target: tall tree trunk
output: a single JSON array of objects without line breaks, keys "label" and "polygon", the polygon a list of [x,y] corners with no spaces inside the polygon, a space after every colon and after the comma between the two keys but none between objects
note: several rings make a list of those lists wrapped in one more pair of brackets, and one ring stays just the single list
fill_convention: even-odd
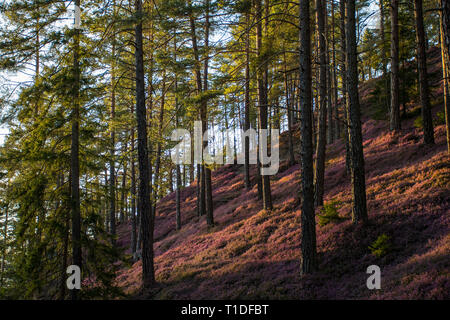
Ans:
[{"label": "tall tree trunk", "polygon": [[386,109],[389,109],[389,98],[388,100],[390,90],[389,85],[389,79],[387,73],[387,60],[386,62],[387,52],[385,34],[385,28],[384,24],[385,18],[384,1],[386,0],[379,0],[380,18],[379,23],[380,21],[379,30],[380,30],[379,39],[381,44],[382,66],[383,78],[385,82],[385,95],[383,98],[383,102],[385,105]]},{"label": "tall tree trunk", "polygon": [[450,1],[446,0],[440,0],[440,22],[441,44],[442,65],[443,73],[444,98],[445,116],[446,122],[447,144],[448,152],[450,155],[450,94],[449,90],[450,86],[450,23]]},{"label": "tall tree trunk", "polygon": [[331,75],[331,65],[329,47],[330,49],[330,33],[329,31],[330,27],[328,21],[328,17],[327,4],[326,0],[324,0],[322,6],[323,4],[324,26],[325,44],[326,52],[325,50],[326,62],[326,67],[327,89],[326,91],[327,95],[327,125],[326,130],[327,144],[332,144],[334,141],[334,112],[332,104],[332,98]]},{"label": "tall tree trunk", "polygon": [[425,144],[434,144],[434,132],[431,111],[431,107],[429,99],[429,93],[427,69],[427,61],[425,45],[425,33],[423,17],[423,7],[422,0],[414,0],[416,27],[417,56],[418,63],[420,95],[420,99],[422,106],[421,110],[423,123],[424,139]]},{"label": "tall tree trunk", "polygon": [[363,223],[367,222],[366,191],[362,133],[358,87],[357,45],[356,40],[355,0],[348,0],[346,9],[347,23],[346,33],[347,43],[347,57],[348,73],[347,77],[348,85],[348,117],[350,121],[351,178],[352,182],[352,194],[353,198],[352,219],[354,223]]},{"label": "tall tree trunk", "polygon": [[336,27],[335,22],[335,2],[336,1],[332,0],[332,23],[331,21],[332,27],[332,55],[333,63],[332,67],[333,73],[332,71],[333,77],[333,99],[332,104],[335,111],[335,115],[334,122],[335,131],[334,140],[338,140],[341,135],[341,127],[339,111],[338,104],[338,84],[337,75],[336,52],[336,42],[335,31]]},{"label": "tall tree trunk", "polygon": [[391,93],[390,116],[390,131],[398,131],[401,129],[400,116],[399,91],[399,35],[398,12],[398,0],[391,0],[390,14],[391,16]]},{"label": "tall tree trunk", "polygon": [[[261,0],[255,0],[256,20],[256,37],[257,53],[260,63],[257,72],[258,93],[259,115],[259,125],[262,130],[267,130],[268,125],[267,116],[268,109],[267,92],[267,76],[265,73],[267,66],[267,58],[263,57],[262,46],[262,11]],[[263,208],[267,210],[272,210],[272,203],[270,185],[270,180],[268,175],[261,175],[262,187]],[[261,61],[262,58],[266,61]]]},{"label": "tall tree trunk", "polygon": [[[60,273],[59,294],[59,300],[64,300],[66,295],[66,280],[67,272],[66,274],[67,266],[68,255],[69,243],[69,230],[70,216],[66,214],[71,205],[67,201],[68,197],[62,204],[64,207],[62,211],[63,215],[64,226],[63,233],[63,247],[62,252]],[[59,183],[58,182],[59,188],[64,185],[64,173],[62,173],[58,179]],[[71,185],[71,174],[69,174],[69,185]],[[70,195],[70,189],[67,189],[66,195]]]},{"label": "tall tree trunk", "polygon": [[[74,74],[73,93],[72,123],[71,144],[71,171],[72,175],[71,188],[71,201],[72,223],[72,264],[82,268],[81,235],[80,195],[79,184],[80,175],[79,156],[79,132],[80,110],[80,67],[79,58],[80,36],[80,30],[75,27],[74,42],[74,53],[73,70]],[[78,300],[79,298],[78,289],[74,289],[72,292],[72,300]],[[75,0],[75,6],[80,9],[80,0]]]},{"label": "tall tree trunk", "polygon": [[294,94],[290,89],[288,79],[287,71],[286,64],[287,66],[286,55],[284,51],[284,77],[285,95],[287,111],[288,129],[288,136],[289,158],[289,163],[291,166],[295,164],[295,160],[293,140],[293,130],[292,125],[293,119],[293,112],[292,108],[294,107],[292,104],[293,100],[290,96]]},{"label": "tall tree trunk", "polygon": [[346,151],[346,171],[348,175],[350,175],[351,159],[350,153],[349,130],[349,123],[347,105],[347,96],[348,92],[347,87],[347,78],[346,53],[347,49],[346,42],[346,28],[345,24],[346,6],[346,0],[340,0],[340,17],[341,39],[341,63],[342,93],[342,105],[344,117],[344,140]]},{"label": "tall tree trunk", "polygon": [[[202,94],[203,88],[200,66],[200,61],[198,49],[196,31],[195,20],[192,11],[189,16],[190,24],[190,29],[192,45],[195,63],[195,68],[194,68],[196,84],[197,94],[198,95]],[[197,163],[197,212],[199,216],[206,215],[205,198],[205,180],[204,168],[203,163]],[[203,120],[207,117],[203,113],[205,110],[203,101],[200,107],[200,119]],[[205,129],[205,124],[202,120],[202,135]],[[188,3],[191,8],[193,7],[190,0]],[[200,160],[203,162],[203,159]]]},{"label": "tall tree trunk", "polygon": [[[138,207],[141,217],[141,221],[140,226],[142,234],[142,269],[143,289],[146,290],[153,286],[155,282],[154,272],[153,249],[153,242],[154,220],[151,211],[150,191],[149,180],[150,180],[147,141],[147,128],[145,98],[145,83],[143,53],[143,44],[142,21],[139,20],[135,28],[135,54],[136,76],[136,114],[138,137],[138,152],[139,174],[139,186]],[[135,11],[138,17],[141,17],[143,13],[142,8],[142,0],[135,0]]]},{"label": "tall tree trunk", "polygon": [[[136,182],[135,159],[135,131],[134,126],[131,130],[131,152],[130,156],[131,168],[131,251],[133,255],[135,254],[137,245],[137,237],[136,230],[137,226],[136,211]],[[134,114],[134,109],[135,108],[131,107],[131,114]]]},{"label": "tall tree trunk", "polygon": [[[120,222],[123,223],[126,221],[126,210],[127,204],[126,200],[127,200],[126,194],[127,194],[126,190],[127,172],[127,163],[126,159],[124,159],[123,166],[122,180],[121,201]],[[123,145],[123,153],[125,156],[127,151],[128,145],[127,147],[127,142],[126,139]]]},{"label": "tall tree trunk", "polygon": [[7,203],[5,210],[5,218],[3,236],[3,240],[2,257],[0,271],[0,287],[2,287],[3,289],[4,279],[5,263],[6,257],[8,238],[8,212],[9,206]]},{"label": "tall tree trunk", "polygon": [[[206,217],[207,223],[210,227],[214,226],[213,206],[212,189],[211,170],[208,166],[204,165],[205,175],[205,195]],[[206,0],[205,3],[206,10],[205,33],[205,52],[203,81],[204,81],[203,87],[203,91],[208,91],[208,78],[209,56],[209,44],[210,22],[209,18],[210,4],[210,0]],[[208,121],[207,108],[207,100],[202,105],[202,115],[203,117],[202,122],[203,132],[208,129],[207,126]],[[204,141],[203,149],[208,147],[208,141]]]},{"label": "tall tree trunk", "polygon": [[326,135],[327,109],[327,60],[325,32],[325,22],[326,16],[323,4],[323,0],[316,0],[316,20],[318,28],[318,41],[319,71],[319,109],[317,133],[316,158],[315,172],[314,176],[315,196],[315,205],[318,206],[323,205],[324,183],[325,161]]},{"label": "tall tree trunk", "polygon": [[312,98],[311,55],[310,11],[309,0],[300,0],[299,17],[300,30],[299,35],[300,48],[299,97],[301,113],[301,181],[302,185],[301,192],[301,274],[307,274],[314,272],[317,268],[316,239],[314,204],[313,163],[312,122]]},{"label": "tall tree trunk", "polygon": [[160,178],[162,146],[161,141],[163,137],[163,131],[164,114],[165,104],[166,86],[165,81],[166,83],[166,75],[164,70],[162,80],[162,91],[161,98],[160,111],[158,123],[158,139],[156,159],[155,165],[154,188],[153,186],[152,204],[153,202],[152,214],[154,220],[156,213],[156,204],[158,200],[160,187]]},{"label": "tall tree trunk", "polygon": [[[115,189],[116,185],[115,164],[115,127],[114,129],[116,96],[115,89],[116,84],[115,73],[115,45],[116,47],[115,38],[115,31],[113,27],[112,44],[112,56],[113,58],[111,66],[111,99],[110,122],[111,131],[110,136],[111,140],[110,161],[110,181],[109,191],[110,203],[109,210],[110,208],[109,216],[111,239],[112,245],[115,246],[116,230],[116,196]],[[114,3],[113,10],[115,16],[115,1]]]},{"label": "tall tree trunk", "polygon": [[[246,15],[246,29],[245,52],[246,56],[245,69],[245,111],[244,130],[246,131],[250,129],[250,15],[248,12]],[[245,180],[245,185],[248,191],[251,187],[250,177],[249,152],[250,144],[249,137],[245,136],[245,145],[244,154],[245,160],[244,164]]]}]

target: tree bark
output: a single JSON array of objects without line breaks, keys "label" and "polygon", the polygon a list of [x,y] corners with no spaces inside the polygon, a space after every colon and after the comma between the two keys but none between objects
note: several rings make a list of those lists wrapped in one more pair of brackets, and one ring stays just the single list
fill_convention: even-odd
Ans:
[{"label": "tree bark", "polygon": [[334,140],[339,140],[341,134],[341,130],[340,115],[337,100],[338,102],[338,85],[337,74],[336,51],[336,42],[335,31],[336,27],[335,22],[335,2],[336,1],[332,0],[332,55],[333,63],[332,67],[333,71],[333,99],[332,104],[335,111],[334,125],[335,131]]},{"label": "tree bark", "polygon": [[[81,235],[81,224],[80,201],[79,178],[80,180],[79,151],[79,133],[80,111],[80,103],[79,99],[80,95],[80,64],[79,59],[80,37],[80,30],[76,27],[74,38],[74,53],[73,70],[74,74],[73,93],[72,122],[71,145],[71,171],[72,175],[71,184],[71,201],[72,223],[72,264],[82,268]],[[72,300],[79,300],[79,290],[75,289],[71,291],[72,293]],[[75,6],[80,7],[80,0],[75,0]]]},{"label": "tree bark", "polygon": [[422,0],[414,0],[416,27],[417,56],[418,64],[420,99],[422,107],[421,110],[423,123],[424,143],[427,144],[434,144],[434,133],[429,96],[426,50],[425,39],[425,33],[423,15],[423,5]]},{"label": "tree bark", "polygon": [[[265,73],[267,66],[267,58],[263,57],[262,48],[262,11],[261,0],[255,0],[256,20],[256,40],[258,60],[261,63],[258,66],[257,76],[258,90],[259,116],[260,128],[263,130],[267,130],[268,125],[267,116],[268,111],[267,90],[267,76]],[[272,204],[270,184],[270,180],[268,175],[261,175],[263,208],[266,210],[272,210]]]},{"label": "tree bark", "polygon": [[399,35],[398,12],[398,0],[391,0],[390,12],[391,18],[391,94],[390,117],[390,131],[398,131],[401,129],[400,116],[399,91],[400,90],[399,85]]},{"label": "tree bark", "polygon": [[[131,222],[131,251],[133,255],[135,254],[137,245],[137,237],[136,230],[137,226],[136,211],[136,182],[135,159],[135,131],[133,127],[131,130],[131,152],[130,156],[131,168]],[[134,114],[134,109],[135,108],[131,107],[131,113]]]},{"label": "tree bark", "polygon": [[[120,214],[120,223],[124,223],[126,219],[126,209],[127,205],[126,200],[127,200],[126,195],[126,190],[127,170],[127,162],[128,161],[124,160],[123,165],[122,179],[121,194],[121,207]],[[126,140],[123,146],[123,153],[126,154],[127,150],[127,142]]]},{"label": "tree bark", "polygon": [[[206,217],[207,223],[210,227],[214,226],[213,204],[212,191],[212,187],[211,170],[208,166],[204,165],[203,166],[205,173],[205,195]],[[203,87],[203,91],[208,91],[208,78],[209,56],[209,41],[210,23],[209,16],[210,4],[210,0],[206,0],[205,3],[206,10],[205,27],[205,50],[204,69],[203,80],[204,82]],[[202,121],[203,133],[208,129],[207,125],[208,121],[207,106],[207,100],[202,105]],[[208,144],[208,141],[204,141],[203,149],[207,148]]]},{"label": "tree bark", "polygon": [[440,0],[440,22],[441,44],[441,51],[442,63],[443,75],[444,97],[444,103],[446,124],[447,142],[448,153],[450,154],[450,106],[449,108],[450,100],[450,94],[449,90],[450,86],[450,23],[450,0]]},{"label": "tree bark", "polygon": [[343,127],[344,135],[344,140],[346,152],[346,171],[348,175],[350,175],[351,159],[350,153],[349,132],[349,123],[347,105],[347,96],[348,92],[347,87],[347,77],[346,54],[347,49],[346,42],[346,25],[345,27],[346,5],[345,0],[340,0],[340,17],[341,39],[341,61],[342,95],[342,105],[344,117],[344,129]]},{"label": "tree bark", "polygon": [[299,80],[299,95],[301,114],[301,182],[301,206],[302,210],[301,217],[301,274],[309,274],[313,272],[317,269],[316,238],[315,224],[314,203],[313,166],[312,122],[312,93],[311,60],[310,8],[309,5],[309,0],[300,0],[299,17],[300,30],[299,35],[300,48],[299,61],[300,65]]},{"label": "tree bark", "polygon": [[352,183],[353,208],[352,209],[352,221],[355,223],[367,223],[367,215],[365,177],[363,146],[360,112],[360,106],[358,88],[357,46],[356,39],[355,0],[348,0],[346,9],[347,23],[346,27],[347,51],[347,58],[348,72],[347,76],[348,86],[348,115],[350,122],[351,177]]},{"label": "tree bark", "polygon": [[[245,111],[244,130],[246,131],[250,129],[250,15],[248,12],[246,15],[246,24],[247,32],[246,30],[245,51],[246,56],[245,75],[245,102],[244,100],[245,107]],[[245,144],[244,155],[245,159],[244,163],[245,183],[246,189],[249,190],[251,189],[250,174],[250,169],[249,160],[250,162],[249,154],[250,142],[248,137],[245,137]]]},{"label": "tree bark", "polygon": [[[111,241],[113,246],[115,246],[116,230],[116,196],[115,189],[116,185],[115,164],[115,127],[114,129],[116,96],[115,91],[115,65],[114,61],[115,53],[115,33],[113,28],[112,43],[112,51],[113,61],[111,65],[111,99],[110,122],[110,127],[111,131],[110,136],[111,140],[110,159],[110,184],[109,189],[110,205],[109,210],[110,208],[109,219],[110,225]],[[115,14],[115,5],[113,8]]]},{"label": "tree bark", "polygon": [[157,151],[155,165],[154,184],[153,188],[152,203],[153,204],[152,209],[152,213],[153,219],[155,219],[156,211],[156,204],[158,200],[160,187],[160,178],[162,146],[161,141],[163,137],[163,131],[162,133],[163,127],[165,106],[166,84],[166,75],[164,70],[162,78],[162,88],[160,110],[158,122],[158,138]]},{"label": "tree bark", "polygon": [[[145,83],[143,53],[143,42],[142,21],[140,20],[135,27],[135,55],[136,77],[136,114],[138,137],[138,152],[139,174],[139,184],[138,207],[141,217],[141,221],[140,226],[142,234],[142,269],[143,289],[146,290],[152,287],[155,283],[153,254],[154,220],[151,211],[150,191],[149,180],[150,180],[148,155],[146,110],[145,103]],[[139,19],[141,19],[143,14],[142,5],[142,0],[135,0],[135,12]]]},{"label": "tree bark", "polygon": [[319,68],[319,95],[318,99],[319,103],[318,107],[319,109],[317,133],[316,160],[314,179],[315,193],[315,205],[319,206],[323,205],[324,183],[325,161],[327,114],[327,60],[325,32],[325,20],[326,16],[323,4],[323,0],[316,0],[316,20],[318,28],[318,44]]}]

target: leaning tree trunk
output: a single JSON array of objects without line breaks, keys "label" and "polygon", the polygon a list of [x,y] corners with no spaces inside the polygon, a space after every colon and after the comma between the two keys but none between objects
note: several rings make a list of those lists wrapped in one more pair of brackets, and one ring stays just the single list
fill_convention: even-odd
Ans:
[{"label": "leaning tree trunk", "polygon": [[398,11],[398,0],[391,0],[390,12],[391,18],[391,93],[390,116],[390,131],[398,131],[401,129],[400,116],[400,109],[399,94],[400,90],[399,83],[399,34]]},{"label": "leaning tree trunk", "polygon": [[423,123],[424,141],[425,144],[434,144],[434,132],[432,120],[430,100],[429,99],[429,92],[427,70],[427,63],[425,39],[425,34],[423,14],[423,7],[422,0],[414,0],[416,27],[417,56],[418,63],[420,95],[422,119]]},{"label": "leaning tree trunk", "polygon": [[[136,78],[136,114],[138,137],[138,152],[139,174],[139,186],[138,207],[141,217],[141,221],[140,226],[142,234],[142,269],[143,289],[146,290],[153,286],[155,282],[153,255],[153,242],[154,220],[151,212],[150,189],[149,182],[150,180],[148,155],[146,110],[145,103],[145,80],[144,73],[142,20],[136,24],[135,31],[135,56]],[[137,16],[142,16],[142,0],[135,0],[135,9]]]},{"label": "leaning tree trunk", "polygon": [[310,13],[309,0],[300,0],[299,16],[300,30],[299,36],[300,48],[300,55],[299,90],[301,134],[301,210],[301,274],[308,274],[314,272],[317,268],[316,240],[314,204],[313,165],[312,121],[312,88],[311,65],[311,45],[310,22]]},{"label": "leaning tree trunk", "polygon": [[348,70],[347,74],[348,88],[348,111],[350,123],[351,167],[352,193],[353,198],[352,219],[353,223],[363,223],[367,222],[366,190],[365,183],[365,175],[362,134],[358,85],[357,49],[356,38],[355,0],[348,0],[346,13],[347,19],[346,31],[347,47],[347,60]]}]

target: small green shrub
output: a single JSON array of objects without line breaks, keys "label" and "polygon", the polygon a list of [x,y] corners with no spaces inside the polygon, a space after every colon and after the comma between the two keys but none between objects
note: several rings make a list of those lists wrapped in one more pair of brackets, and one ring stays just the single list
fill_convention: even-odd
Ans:
[{"label": "small green shrub", "polygon": [[323,204],[325,205],[321,208],[321,213],[319,216],[319,224],[320,226],[324,226],[330,223],[334,223],[339,222],[343,219],[339,216],[338,210],[338,206],[340,206],[342,202],[338,201],[332,201],[328,203]]},{"label": "small green shrub", "polygon": [[372,254],[379,258],[389,253],[391,249],[391,240],[389,236],[385,234],[381,234],[369,247],[369,248]]},{"label": "small green shrub", "polygon": [[445,118],[445,113],[443,112],[437,112],[436,117],[435,116],[433,123],[434,121],[434,126],[444,125],[446,123]]},{"label": "small green shrub", "polygon": [[414,121],[414,127],[418,129],[423,129],[423,125],[422,116],[418,116]]}]

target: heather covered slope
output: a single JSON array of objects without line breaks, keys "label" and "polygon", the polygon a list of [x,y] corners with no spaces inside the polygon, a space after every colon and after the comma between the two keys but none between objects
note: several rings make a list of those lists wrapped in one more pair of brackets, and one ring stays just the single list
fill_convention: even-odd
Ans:
[{"label": "heather covered slope", "polygon": [[[398,137],[389,133],[387,121],[370,118],[374,107],[369,101],[370,82],[362,86],[364,152],[366,163],[367,196],[370,224],[365,228],[352,225],[350,220],[351,200],[350,179],[345,170],[345,150],[341,140],[327,147],[327,161],[325,183],[325,203],[333,203],[341,219],[323,226],[317,224],[317,240],[320,268],[316,274],[300,279],[300,213],[298,200],[299,180],[299,165],[289,167],[284,161],[277,175],[271,179],[274,208],[273,212],[264,212],[257,196],[256,186],[248,193],[244,188],[241,166],[228,165],[213,172],[213,181],[216,227],[208,231],[204,217],[196,217],[196,199],[195,185],[182,191],[182,230],[175,232],[175,194],[170,194],[158,203],[155,231],[156,276],[159,286],[155,298],[160,299],[228,299],[260,298],[275,299],[349,299],[360,298],[383,299],[389,298],[400,299],[448,299],[450,290],[450,178],[449,157],[446,150],[445,129],[442,124],[435,127],[436,145],[423,146],[420,129],[414,126],[415,117],[402,121],[402,133]],[[137,262],[129,269],[122,269],[117,278],[118,284],[128,293],[136,297],[141,281],[141,263]],[[382,290],[373,291],[366,289],[366,268],[373,264],[380,265],[382,274]],[[433,114],[443,110],[438,77],[430,67],[430,75],[434,77]],[[129,225],[119,227],[119,243],[125,247],[129,246]],[[387,239],[381,247],[382,255],[376,256],[370,248],[379,237]],[[281,142],[282,153],[287,148],[285,133]],[[411,100],[410,115],[418,106]]]}]

